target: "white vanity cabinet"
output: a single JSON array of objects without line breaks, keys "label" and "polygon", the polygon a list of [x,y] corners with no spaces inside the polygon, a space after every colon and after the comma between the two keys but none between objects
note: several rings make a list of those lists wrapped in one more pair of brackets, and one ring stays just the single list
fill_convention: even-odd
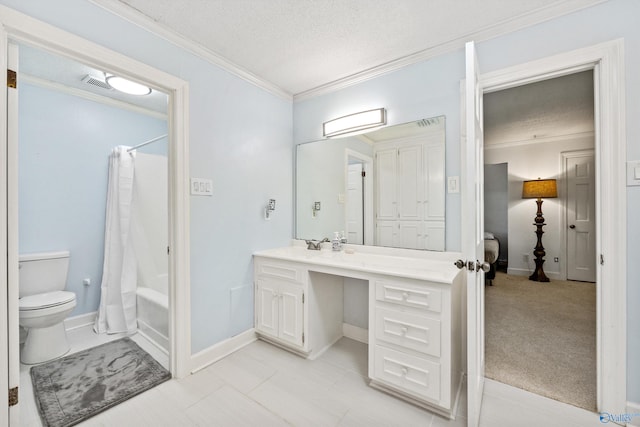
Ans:
[{"label": "white vanity cabinet", "polygon": [[[358,254],[326,251],[309,251],[302,247],[293,246],[254,254],[255,291],[255,329],[260,337],[311,359],[321,354],[343,336],[343,293],[346,277],[364,280],[369,284],[368,301],[369,319],[368,342],[368,374],[371,386],[446,416],[453,417],[460,388],[462,340],[461,306],[464,276],[453,265],[446,255],[427,255],[419,253],[413,257],[405,255],[417,252],[398,249],[372,249],[373,253],[366,253],[365,247],[358,247]],[[427,256],[443,258],[437,261],[429,260]],[[392,256],[385,253],[400,253],[406,256]]]},{"label": "white vanity cabinet", "polygon": [[302,269],[294,264],[256,258],[255,263],[255,325],[257,332],[282,343],[296,347],[304,351],[305,340],[304,329],[304,300],[307,288],[307,282]]},{"label": "white vanity cabinet", "polygon": [[456,279],[450,284],[391,277],[373,280],[370,284],[370,329],[369,374],[372,386],[407,399],[450,417],[454,412],[461,375],[460,359],[462,339],[460,315],[461,279]]}]

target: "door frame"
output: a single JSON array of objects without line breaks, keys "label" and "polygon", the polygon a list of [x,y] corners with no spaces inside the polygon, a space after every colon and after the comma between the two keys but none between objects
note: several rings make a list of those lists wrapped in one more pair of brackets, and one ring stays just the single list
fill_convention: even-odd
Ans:
[{"label": "door frame", "polygon": [[[190,297],[189,195],[188,190],[189,153],[188,122],[189,88],[187,82],[150,66],[4,6],[0,6],[0,62],[6,69],[8,44],[9,40],[25,43],[39,48],[148,85],[169,95],[168,127],[169,217],[169,308],[170,370],[173,377],[185,377],[189,372],[191,353]],[[0,198],[3,209],[0,214],[4,227],[10,229],[8,234],[0,234],[2,251],[7,253],[12,261],[3,256],[0,262],[0,286],[17,292],[17,281],[8,279],[17,277],[17,237],[10,234],[17,234],[17,206],[7,205],[7,200],[14,200],[17,195],[17,182],[7,182],[3,175],[0,190]],[[17,165],[14,159],[6,158],[7,152],[15,152],[7,138],[8,123],[7,116],[7,91],[3,89],[0,101],[0,158],[10,177],[17,176]],[[8,329],[19,326],[10,321],[5,328],[4,319],[0,324],[0,370],[3,374],[13,368],[4,362],[5,350],[16,351],[18,342],[8,342]],[[9,308],[14,304],[17,308],[18,301],[5,300],[4,294],[0,299],[1,306]],[[0,400],[6,393],[6,387],[0,387]],[[2,72],[2,78],[6,80],[6,73]]]},{"label": "door frame", "polygon": [[[560,157],[561,165],[560,169],[562,174],[561,176],[563,184],[560,189],[560,197],[562,213],[560,217],[560,226],[561,234],[560,238],[561,244],[561,248],[560,253],[563,258],[560,271],[561,280],[568,280],[568,263],[569,259],[568,250],[568,239],[569,237],[567,217],[568,205],[568,179],[567,161],[572,158],[593,157],[595,163],[595,148],[590,148],[560,152]],[[595,259],[592,261],[597,264],[597,260]],[[597,208],[595,213],[597,214]]]},{"label": "door frame", "polygon": [[[365,174],[365,178],[363,182],[363,222],[364,220],[363,239],[364,245],[374,245],[374,205],[373,164],[373,158],[351,149],[346,148],[345,153],[345,194],[348,194],[348,175],[349,157],[356,158],[362,162]],[[347,203],[345,203],[345,228],[347,219]]]},{"label": "door frame", "polygon": [[[594,70],[596,193],[596,251],[598,258],[605,261],[596,265],[597,309],[597,410],[623,414],[626,410],[626,361],[627,357],[626,334],[626,292],[627,288],[626,271],[627,258],[626,241],[626,153],[624,39],[610,41],[487,73],[480,76],[483,93],[488,93],[588,70]],[[474,191],[474,189],[462,187],[462,191]],[[610,286],[601,286],[605,282]]]}]

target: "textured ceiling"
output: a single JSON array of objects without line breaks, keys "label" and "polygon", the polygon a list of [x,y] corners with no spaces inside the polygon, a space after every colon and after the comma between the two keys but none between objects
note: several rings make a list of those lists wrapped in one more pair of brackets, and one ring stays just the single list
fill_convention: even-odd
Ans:
[{"label": "textured ceiling", "polygon": [[298,94],[411,55],[455,41],[469,40],[482,31],[492,30],[534,14],[538,21],[552,17],[564,6],[563,13],[596,3],[602,0],[179,0],[118,0],[155,21],[163,27],[184,36],[290,94]]},{"label": "textured ceiling", "polygon": [[594,88],[592,70],[578,73],[534,83],[484,95],[484,140],[487,145],[526,141],[557,136],[594,132]]}]

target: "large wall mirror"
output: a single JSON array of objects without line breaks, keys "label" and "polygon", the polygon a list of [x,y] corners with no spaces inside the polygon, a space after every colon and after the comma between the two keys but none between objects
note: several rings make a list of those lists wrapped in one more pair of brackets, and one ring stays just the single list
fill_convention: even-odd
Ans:
[{"label": "large wall mirror", "polygon": [[445,116],[439,116],[399,125],[385,127],[365,134],[337,139],[327,139],[298,145],[296,155],[296,238],[301,239],[315,239],[332,238],[334,232],[344,232],[349,243],[426,250],[445,250]]}]

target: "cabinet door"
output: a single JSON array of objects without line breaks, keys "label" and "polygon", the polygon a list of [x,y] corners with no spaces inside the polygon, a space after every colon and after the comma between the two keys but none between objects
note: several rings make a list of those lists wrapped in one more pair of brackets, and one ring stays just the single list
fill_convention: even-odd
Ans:
[{"label": "cabinet door", "polygon": [[413,249],[424,249],[423,225],[421,221],[399,221],[398,240],[395,246],[400,248]]},{"label": "cabinet door", "polygon": [[400,145],[398,150],[397,187],[397,206],[398,218],[401,220],[418,220],[422,219],[423,185],[424,179],[422,153],[422,145]]},{"label": "cabinet door", "polygon": [[376,156],[376,187],[377,191],[376,198],[376,215],[378,220],[393,220],[397,219],[396,199],[397,184],[397,150],[395,148],[377,151]]},{"label": "cabinet door", "polygon": [[376,221],[376,245],[379,246],[390,247],[394,247],[397,243],[396,239],[397,231],[397,221]]},{"label": "cabinet door", "polygon": [[299,346],[303,346],[303,288],[299,285],[284,283],[279,284],[280,294],[279,321],[279,336],[282,340]]},{"label": "cabinet door", "polygon": [[256,291],[256,329],[267,334],[278,337],[279,312],[278,282],[262,279],[258,279]]}]

